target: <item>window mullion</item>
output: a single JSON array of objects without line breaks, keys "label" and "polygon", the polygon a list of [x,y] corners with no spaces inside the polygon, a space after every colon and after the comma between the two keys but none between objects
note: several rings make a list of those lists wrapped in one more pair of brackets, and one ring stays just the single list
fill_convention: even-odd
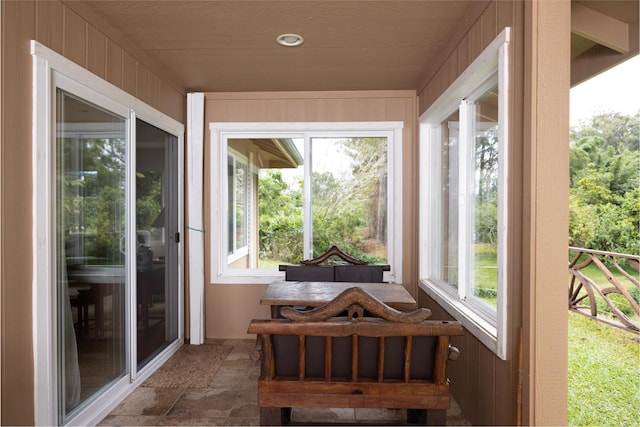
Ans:
[{"label": "window mullion", "polygon": [[[443,216],[442,211],[439,207],[442,202],[439,198],[443,184],[442,174],[438,173],[430,176],[432,184],[426,188],[429,192],[427,199],[429,202],[429,209],[427,209],[429,224],[426,225],[432,232],[432,239],[427,239],[429,246],[428,250],[433,255],[428,266],[428,276],[430,277],[435,274],[441,278],[442,276],[441,268],[443,260],[442,261],[443,242],[445,238],[441,224],[443,223]],[[429,149],[431,160],[434,170],[442,171],[442,129],[438,126],[434,126],[431,130],[431,137]]]},{"label": "window mullion", "polygon": [[458,146],[459,150],[459,177],[458,188],[459,194],[458,237],[459,241],[458,250],[458,295],[461,300],[466,300],[471,286],[470,250],[472,242],[471,239],[473,203],[473,198],[472,187],[468,184],[473,181],[472,146],[472,120],[470,120],[472,109],[472,105],[465,99],[461,101],[459,110],[460,124],[460,141]]},{"label": "window mullion", "polygon": [[258,175],[254,163],[255,165],[254,153],[250,151],[247,169],[247,190],[245,195],[246,203],[246,234],[247,232],[246,243],[249,249],[249,265],[253,268],[257,268],[258,264],[258,240],[254,241],[254,225],[257,230],[257,222],[253,211],[254,207],[252,201],[254,190],[254,178]]},{"label": "window mullion", "polygon": [[305,255],[305,259],[310,259],[314,258],[313,253],[313,233],[312,190],[311,182],[312,172],[312,152],[311,139],[308,134],[305,134],[304,139],[304,162],[303,203],[303,250]]}]

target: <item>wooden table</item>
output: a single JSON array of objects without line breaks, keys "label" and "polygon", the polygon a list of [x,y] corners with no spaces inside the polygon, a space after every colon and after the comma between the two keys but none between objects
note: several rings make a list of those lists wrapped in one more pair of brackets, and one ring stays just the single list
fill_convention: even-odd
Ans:
[{"label": "wooden table", "polygon": [[[105,334],[105,314],[111,311],[112,322],[111,326],[112,330],[110,335],[114,337],[122,336],[124,329],[122,329],[124,318],[124,291],[126,280],[126,271],[124,266],[84,266],[80,268],[67,271],[67,276],[69,288],[79,288],[86,291],[95,306],[95,333],[96,337],[103,337]],[[111,304],[104,305],[104,299],[111,296]]]},{"label": "wooden table", "polygon": [[401,284],[389,283],[330,282],[275,281],[270,284],[260,300],[261,305],[270,305],[272,309],[272,317],[278,311],[278,307],[285,306],[299,306],[314,307],[321,306],[331,301],[344,290],[353,287],[360,287],[387,305],[401,311],[410,311],[418,308],[416,301]]}]

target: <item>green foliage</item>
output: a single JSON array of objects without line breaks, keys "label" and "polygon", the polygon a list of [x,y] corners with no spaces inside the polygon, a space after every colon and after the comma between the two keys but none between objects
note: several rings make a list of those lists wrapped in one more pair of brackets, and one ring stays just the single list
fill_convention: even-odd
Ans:
[{"label": "green foliage", "polygon": [[476,179],[475,236],[476,242],[483,243],[488,243],[495,247],[497,243],[497,231],[498,219],[497,215],[498,199],[498,144],[497,127],[485,131],[482,136],[478,136],[475,140],[475,171]]},{"label": "green foliage", "polygon": [[58,142],[58,164],[62,169],[57,172],[59,189],[62,194],[58,205],[62,212],[58,228],[63,231],[66,239],[75,236],[86,236],[87,240],[91,239],[91,244],[87,244],[85,256],[91,257],[91,262],[102,264],[121,264],[123,259],[120,250],[120,239],[124,232],[125,216],[125,207],[122,201],[125,197],[125,140],[118,138],[91,138],[83,139],[80,144],[72,139],[60,138]]},{"label": "green foliage", "polygon": [[[311,181],[312,205],[313,250],[315,255],[325,252],[331,245],[336,245],[351,255],[373,263],[387,262],[384,258],[366,252],[364,240],[386,243],[386,213],[387,145],[380,138],[350,138],[338,142],[338,146],[352,161],[351,173],[344,176],[328,172],[313,172]],[[279,170],[263,170],[260,175],[258,186],[260,204],[259,209],[259,227],[260,259],[265,265],[273,259],[285,263],[297,263],[303,259],[303,201],[302,182],[286,182]]]},{"label": "green foliage", "polygon": [[497,252],[497,228],[498,224],[497,203],[497,194],[494,194],[491,200],[486,200],[477,206],[475,211],[476,215],[475,222],[475,237],[477,242],[484,243],[491,247],[494,254]]},{"label": "green foliage", "polygon": [[636,303],[640,304],[640,287],[635,287],[634,285],[629,291],[629,293],[632,298]]},{"label": "green foliage", "polygon": [[143,173],[138,171],[136,178],[136,227],[139,229],[150,230],[162,207],[162,176],[160,172],[155,172],[147,171]]},{"label": "green foliage", "polygon": [[617,113],[596,115],[588,122],[571,131],[570,162],[569,245],[574,246],[625,253],[635,254],[639,252],[640,232],[639,216],[640,211],[640,114],[627,116]]},{"label": "green foliage", "polygon": [[578,247],[588,248],[595,237],[592,221],[596,216],[597,207],[593,205],[582,204],[577,195],[572,192],[569,196],[569,240],[571,246]]},{"label": "green foliage", "polygon": [[286,263],[296,263],[303,259],[303,248],[302,235],[303,225],[302,194],[301,185],[290,187],[283,178],[282,172],[278,170],[266,170],[260,175],[258,188],[259,194],[259,236],[261,259],[274,259]]}]

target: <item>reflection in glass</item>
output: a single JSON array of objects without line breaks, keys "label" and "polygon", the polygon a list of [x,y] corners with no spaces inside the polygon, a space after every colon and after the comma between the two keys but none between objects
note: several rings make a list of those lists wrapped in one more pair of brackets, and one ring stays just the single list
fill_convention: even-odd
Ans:
[{"label": "reflection in glass", "polygon": [[137,270],[136,293],[136,301],[137,360],[138,370],[178,337],[177,314],[178,282],[176,266],[173,260],[177,260],[177,243],[171,230],[177,230],[177,187],[173,178],[176,172],[177,156],[171,154],[177,145],[177,138],[141,120],[136,121],[136,232],[137,236],[136,263]]},{"label": "reflection in glass", "polygon": [[248,208],[250,204],[249,195],[250,182],[249,181],[247,159],[236,153],[231,152],[228,156],[228,201],[229,225],[228,242],[229,248],[228,255],[237,258],[248,255],[248,239],[249,217]]},{"label": "reflection in glass", "polygon": [[441,197],[442,245],[441,262],[439,274],[439,278],[458,289],[458,254],[459,180],[459,110],[457,110],[441,123],[441,159],[442,171],[441,180],[442,186]]},{"label": "reflection in glass", "polygon": [[58,89],[57,94],[56,165],[56,252],[59,376],[61,415],[62,422],[86,401],[127,372],[125,320],[125,166],[126,120]]}]

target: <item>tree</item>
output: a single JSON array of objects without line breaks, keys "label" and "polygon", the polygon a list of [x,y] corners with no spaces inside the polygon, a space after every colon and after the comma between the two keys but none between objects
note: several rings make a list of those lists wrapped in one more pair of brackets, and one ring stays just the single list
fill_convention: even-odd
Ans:
[{"label": "tree", "polygon": [[349,184],[353,190],[352,194],[360,199],[352,201],[358,204],[362,204],[366,217],[367,234],[363,237],[386,243],[387,239],[387,210],[386,206],[387,200],[388,159],[387,154],[388,148],[386,138],[351,138],[340,141],[346,154],[352,158],[352,174],[353,178]]},{"label": "tree", "polygon": [[626,116],[618,113],[599,114],[579,127],[571,129],[570,152],[570,216],[569,245],[608,251],[634,254],[638,253],[640,238],[640,114]]},{"label": "tree", "polygon": [[301,182],[292,187],[284,180],[281,170],[267,170],[260,174],[258,187],[259,195],[259,233],[260,259],[269,259],[292,263],[296,263],[303,259],[303,249],[302,234],[303,226],[302,197]]}]

